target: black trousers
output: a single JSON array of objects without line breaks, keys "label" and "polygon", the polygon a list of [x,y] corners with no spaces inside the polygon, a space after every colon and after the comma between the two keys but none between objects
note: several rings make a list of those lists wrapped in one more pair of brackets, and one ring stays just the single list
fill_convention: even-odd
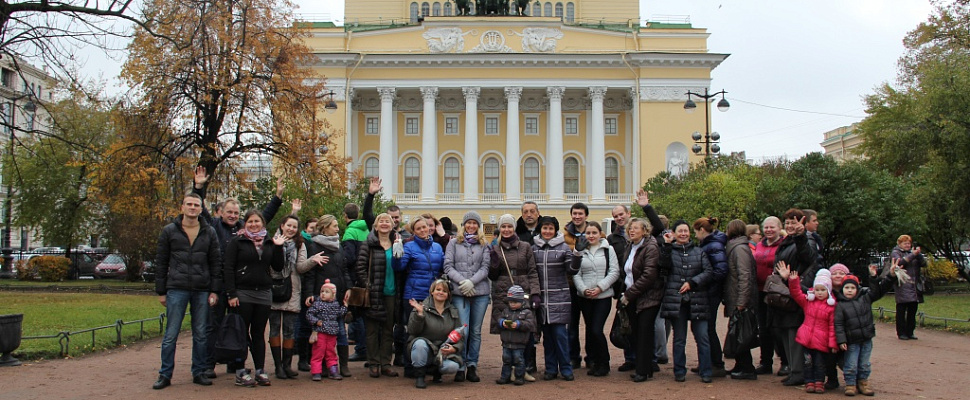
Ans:
[{"label": "black trousers", "polygon": [[637,375],[652,377],[653,373],[655,340],[654,325],[660,309],[659,305],[641,310],[640,312],[635,311],[636,305],[631,302],[628,306],[627,311],[635,340],[630,343],[634,348],[636,356],[635,367],[635,371]]},{"label": "black trousers", "polygon": [[913,302],[909,303],[897,303],[896,308],[896,328],[897,336],[901,336],[910,337],[914,335],[916,324],[916,316],[918,309],[919,302]]}]

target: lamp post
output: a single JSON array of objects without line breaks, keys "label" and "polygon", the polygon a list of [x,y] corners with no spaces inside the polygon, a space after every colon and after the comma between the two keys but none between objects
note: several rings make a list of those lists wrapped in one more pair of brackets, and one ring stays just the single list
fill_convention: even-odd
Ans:
[{"label": "lamp post", "polygon": [[[11,239],[12,211],[12,176],[7,176],[6,186],[6,196],[4,204],[4,227],[2,233],[2,243],[0,243],[3,261],[3,263],[0,267],[0,279],[8,279],[13,277]],[[30,113],[34,113],[38,107],[27,97],[31,95],[28,93],[10,99],[11,101],[9,124],[8,150],[10,158],[8,161],[12,162],[13,156],[16,126],[17,102],[25,97],[29,99],[24,106],[24,110]],[[5,169],[9,167],[9,165],[4,165]],[[2,172],[6,173],[9,172],[5,170]]]},{"label": "lamp post", "polygon": [[[691,136],[695,143],[692,147],[692,151],[696,154],[700,154],[704,150],[705,163],[709,163],[709,157],[713,154],[719,153],[720,149],[718,142],[721,136],[715,132],[711,134],[710,125],[710,99],[719,95],[723,98],[717,102],[717,107],[719,111],[724,112],[728,111],[730,107],[729,102],[723,97],[727,92],[723,90],[713,93],[709,93],[706,87],[703,94],[695,93],[689,91],[686,93],[688,98],[683,107],[687,113],[691,113],[698,107],[690,96],[695,96],[704,100],[705,110],[705,132],[702,138],[700,133],[695,131]],[[700,144],[703,143],[703,148]]]}]

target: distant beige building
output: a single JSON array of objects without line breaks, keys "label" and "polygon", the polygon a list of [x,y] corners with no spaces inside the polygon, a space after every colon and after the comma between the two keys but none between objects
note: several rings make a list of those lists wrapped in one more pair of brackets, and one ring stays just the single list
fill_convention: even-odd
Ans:
[{"label": "distant beige building", "polygon": [[858,122],[848,126],[840,127],[824,133],[824,139],[821,144],[825,151],[825,155],[830,156],[840,161],[864,158],[860,151],[857,147],[863,142],[862,138],[858,134]]}]

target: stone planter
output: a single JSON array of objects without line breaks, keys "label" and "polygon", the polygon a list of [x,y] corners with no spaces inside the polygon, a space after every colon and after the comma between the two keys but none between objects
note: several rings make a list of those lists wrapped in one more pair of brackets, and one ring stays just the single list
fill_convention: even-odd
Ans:
[{"label": "stone planter", "polygon": [[0,357],[0,366],[17,366],[22,365],[20,361],[10,354],[19,347],[21,343],[23,314],[9,314],[7,315],[0,315],[0,353],[2,353],[2,357]]}]

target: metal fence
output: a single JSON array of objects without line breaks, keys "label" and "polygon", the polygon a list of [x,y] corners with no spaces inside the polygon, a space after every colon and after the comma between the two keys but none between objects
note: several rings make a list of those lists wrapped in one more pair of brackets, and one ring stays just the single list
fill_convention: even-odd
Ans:
[{"label": "metal fence", "polygon": [[146,322],[158,321],[159,327],[159,335],[164,332],[165,313],[161,313],[158,317],[149,318],[132,321],[125,321],[118,319],[114,324],[84,329],[77,331],[62,331],[53,335],[29,336],[22,337],[22,340],[32,340],[57,339],[60,346],[60,357],[69,356],[70,352],[72,337],[76,337],[80,340],[80,336],[90,333],[91,343],[93,349],[96,344],[96,336],[99,331],[109,330],[113,329],[115,335],[114,344],[119,347],[122,343],[124,326],[129,325],[139,324],[139,331],[138,336],[139,340],[144,339]]},{"label": "metal fence", "polygon": [[[918,311],[916,315],[918,326],[922,328],[925,326],[925,321],[927,320],[942,321],[944,329],[948,329],[948,323],[970,323],[970,319],[963,319],[943,317],[939,317],[927,315],[922,311]],[[887,308],[881,306],[877,308],[873,308],[873,312],[878,312],[879,319],[884,319],[886,313],[896,314],[896,311],[885,309]]]}]

